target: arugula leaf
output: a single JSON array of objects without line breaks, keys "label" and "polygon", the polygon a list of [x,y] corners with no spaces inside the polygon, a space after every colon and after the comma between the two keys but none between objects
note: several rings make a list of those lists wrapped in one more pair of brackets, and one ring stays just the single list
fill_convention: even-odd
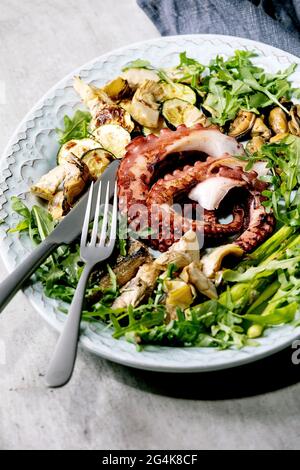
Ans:
[{"label": "arugula leaf", "polygon": [[91,119],[91,114],[88,112],[80,110],[77,110],[72,118],[66,115],[65,114],[64,121],[64,129],[55,128],[58,135],[60,145],[68,141],[72,139],[82,139],[88,136],[88,126]]},{"label": "arugula leaf", "polygon": [[278,260],[270,261],[267,266],[263,265],[252,267],[245,271],[246,272],[241,273],[236,270],[229,270],[224,271],[223,275],[223,279],[227,281],[234,282],[247,282],[262,277],[266,277],[271,275],[275,271],[282,269],[290,269],[294,268],[299,265],[300,261],[300,255],[295,257],[290,258],[283,260]]},{"label": "arugula leaf", "polygon": [[203,107],[212,114],[212,122],[223,126],[229,121],[233,119],[239,109],[243,109],[257,113],[262,109],[274,103],[282,108],[286,112],[288,112],[279,99],[283,98],[289,99],[293,92],[291,85],[287,78],[295,71],[296,64],[293,64],[285,70],[276,74],[267,74],[262,68],[255,66],[251,60],[257,54],[247,51],[241,51],[237,50],[234,55],[226,60],[221,56],[218,56],[209,63],[209,74],[204,77],[199,89],[204,96]]},{"label": "arugula leaf", "polygon": [[[124,311],[110,312],[111,320],[115,330],[114,336],[118,338],[124,335],[127,339],[140,345],[150,343],[171,346],[207,346],[218,347],[224,349],[232,346],[241,347],[249,342],[241,325],[243,321],[242,317],[231,312],[224,306],[215,301],[208,301],[195,307],[191,308],[187,318],[183,311],[178,310],[178,319],[173,320],[166,324],[162,322],[166,313],[164,305],[153,303],[150,298],[148,304],[135,308],[131,306]],[[125,324],[121,324],[125,319]]]},{"label": "arugula leaf", "polygon": [[179,81],[190,82],[192,88],[194,88],[197,92],[197,88],[200,81],[201,75],[205,68],[203,65],[196,60],[187,56],[185,51],[179,54],[180,64],[176,67],[178,71],[180,71],[182,75]]},{"label": "arugula leaf", "polygon": [[20,215],[25,219],[28,219],[30,216],[30,211],[20,198],[15,196],[12,196],[11,201],[11,207],[13,211]]},{"label": "arugula leaf", "polygon": [[300,137],[290,135],[279,143],[267,144],[263,145],[259,151],[249,158],[249,162],[247,168],[250,169],[256,160],[266,161],[269,168],[272,174],[262,178],[271,185],[263,194],[267,199],[263,203],[267,210],[273,209],[274,214],[278,221],[288,226],[296,227],[300,226]]},{"label": "arugula leaf", "polygon": [[11,203],[12,210],[22,217],[22,219],[17,225],[17,226],[9,229],[8,232],[11,233],[27,231],[29,235],[31,240],[35,243],[39,243],[48,236],[53,229],[55,225],[50,213],[48,211],[41,207],[34,205],[31,210],[26,206],[20,198],[13,196],[11,199],[12,205]]},{"label": "arugula leaf", "polygon": [[277,82],[277,88],[275,86],[276,96],[269,91],[268,86],[271,86],[270,82],[268,85],[261,85],[251,72],[249,68],[243,66],[240,70],[240,75],[246,85],[247,85],[252,89],[260,92],[266,95],[269,100],[274,103],[282,109],[285,113],[289,114],[288,110],[278,101],[276,94],[280,97],[286,95],[290,88],[289,84],[286,82],[281,81],[281,80]]},{"label": "arugula leaf", "polygon": [[238,98],[233,96],[229,91],[225,89],[219,84],[217,79],[212,78],[209,82],[209,91],[205,101],[203,107],[211,113],[213,122],[217,122],[218,124],[223,125],[229,120],[234,119],[240,107],[240,102]]}]

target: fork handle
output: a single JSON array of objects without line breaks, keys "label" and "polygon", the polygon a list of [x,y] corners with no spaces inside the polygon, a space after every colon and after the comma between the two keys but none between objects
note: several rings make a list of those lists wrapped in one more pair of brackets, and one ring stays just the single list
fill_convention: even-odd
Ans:
[{"label": "fork handle", "polygon": [[58,387],[67,383],[71,376],[73,371],[76,356],[83,301],[87,282],[92,269],[92,265],[86,264],[82,273],[73,298],[65,324],[62,332],[58,341],[46,375],[46,382],[51,387]]},{"label": "fork handle", "polygon": [[20,265],[9,275],[6,278],[0,285],[0,312],[2,311],[11,299],[17,292],[23,284],[34,272],[40,265],[58,245],[56,242],[52,242],[48,239],[47,239],[37,246],[31,254],[22,261]]}]

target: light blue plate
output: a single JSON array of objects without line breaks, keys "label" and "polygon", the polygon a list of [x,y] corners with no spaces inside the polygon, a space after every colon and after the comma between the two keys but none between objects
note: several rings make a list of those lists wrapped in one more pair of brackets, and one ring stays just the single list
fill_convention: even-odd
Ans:
[{"label": "light blue plate", "polygon": [[[175,65],[178,61],[178,53],[185,50],[189,56],[198,58],[200,62],[206,63],[217,54],[232,55],[235,49],[256,50],[260,55],[256,60],[257,64],[264,66],[270,73],[285,68],[294,62],[300,63],[298,58],[278,49],[253,41],[228,36],[206,35],[188,35],[163,38],[143,42],[111,52],[96,59],[70,74],[49,91],[26,116],[12,137],[4,153],[1,163],[0,189],[1,219],[5,218],[5,223],[0,226],[1,255],[8,270],[12,271],[18,264],[33,248],[26,237],[6,233],[7,229],[16,224],[16,217],[10,213],[10,198],[14,195],[21,196],[27,203],[32,204],[34,198],[27,192],[30,185],[55,165],[58,146],[54,129],[61,126],[65,114],[73,114],[75,109],[80,106],[78,98],[72,87],[72,77],[79,74],[86,81],[101,85],[119,74],[120,70],[124,64],[138,58],[145,58],[157,66]],[[223,351],[211,348],[176,348],[147,346],[143,352],[137,352],[135,346],[123,340],[112,339],[111,331],[106,329],[100,324],[82,324],[81,343],[90,351],[100,356],[119,363],[142,369],[170,372],[196,372],[228,368],[250,362],[271,354],[288,346],[300,336],[300,327],[296,328],[286,325],[267,330],[258,347],[246,347],[241,350],[232,349]],[[54,329],[61,330],[65,316],[58,311],[56,302],[44,296],[41,285],[37,283],[25,290],[25,294],[36,309]],[[300,68],[293,76],[294,86],[300,87]]]}]

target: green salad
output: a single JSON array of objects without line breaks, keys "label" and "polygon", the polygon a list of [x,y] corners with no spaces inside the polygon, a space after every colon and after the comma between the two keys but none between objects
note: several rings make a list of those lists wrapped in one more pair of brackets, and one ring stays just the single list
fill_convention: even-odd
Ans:
[{"label": "green salad", "polygon": [[[243,253],[227,241],[226,255],[216,261],[212,274],[201,268],[207,258],[211,263],[218,255],[217,249],[226,242],[220,240],[220,246],[205,245],[196,261],[192,259],[198,270],[194,277],[188,266],[171,260],[156,275],[150,290],[137,301],[124,305],[116,300],[132,285],[138,270],[146,264],[156,263],[147,247],[148,234],[129,231],[125,220],[120,216],[118,238],[114,254],[105,265],[97,266],[91,276],[86,292],[82,317],[84,321],[105,323],[116,339],[124,337],[140,349],[147,344],[227,348],[256,345],[266,329],[288,323],[299,326],[300,277],[300,107],[296,102],[300,95],[300,90],[293,88],[290,77],[296,68],[295,64],[275,74],[271,74],[255,64],[256,53],[237,50],[231,58],[216,56],[207,66],[181,52],[177,66],[160,69],[141,58],[125,65],[119,76],[101,88],[86,85],[78,78],[75,86],[88,110],[77,110],[73,116],[65,116],[63,128],[56,129],[59,148],[56,167],[34,184],[31,190],[34,195],[47,201],[48,206],[38,204],[28,207],[19,197],[12,197],[11,208],[19,217],[19,223],[8,231],[22,237],[29,237],[35,246],[48,236],[62,217],[72,208],[91,180],[98,178],[113,158],[124,158],[127,144],[137,136],[158,135],[164,127],[173,130],[183,124],[189,127],[200,124],[206,127],[214,126],[243,144],[245,151],[243,155],[233,156],[249,174],[257,168],[255,164],[263,162],[265,171],[258,179],[265,184],[262,204],[267,214],[273,214],[276,220],[276,227],[272,234],[250,253]],[[67,314],[68,306],[72,299],[84,265],[80,258],[79,241],[68,246],[60,246],[36,272],[30,282],[41,282],[46,296],[61,301],[61,310]],[[91,110],[91,101],[101,105],[102,114],[98,112],[96,119]],[[71,182],[67,172],[75,163],[77,172]]]}]

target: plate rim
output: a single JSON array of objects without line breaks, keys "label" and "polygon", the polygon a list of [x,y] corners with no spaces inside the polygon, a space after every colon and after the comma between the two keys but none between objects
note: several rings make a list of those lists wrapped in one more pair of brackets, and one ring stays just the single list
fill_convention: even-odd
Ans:
[{"label": "plate rim", "polygon": [[[236,40],[244,42],[249,46],[258,49],[260,47],[267,48],[288,58],[300,64],[300,58],[290,53],[266,43],[232,35],[206,34],[188,34],[180,35],[164,36],[135,42],[112,50],[98,56],[77,67],[54,84],[29,110],[21,120],[9,139],[2,153],[0,163],[2,168],[9,157],[9,149],[21,139],[17,139],[18,135],[33,113],[40,108],[48,97],[57,90],[66,82],[83,69],[90,68],[98,61],[108,59],[111,55],[121,53],[131,48],[137,48],[161,42],[172,42],[179,39],[190,40],[197,38],[209,40],[210,39],[218,39],[223,43]],[[136,351],[132,352],[130,358],[123,359],[113,349],[108,353],[104,351],[99,351],[92,347],[92,342],[88,336],[81,336],[79,344],[89,351],[105,359],[124,365],[139,369],[161,372],[176,373],[195,373],[226,369],[241,366],[261,359],[268,356],[272,355],[289,346],[300,337],[300,327],[298,327],[288,338],[280,342],[275,346],[257,353],[254,352],[243,357],[232,358],[228,361],[211,364],[205,364],[201,363],[191,366],[187,366],[182,363],[164,366],[155,362],[148,364],[136,358],[141,358],[141,353]],[[53,321],[53,317],[45,312],[28,292],[28,288],[22,290],[27,299],[40,316],[57,331],[61,331],[64,322]],[[13,271],[8,259],[1,250],[0,255],[5,267],[9,273]],[[156,346],[151,346],[151,348],[166,349],[174,350],[174,347]],[[193,347],[192,349],[199,349],[203,350],[205,348],[197,348]],[[217,355],[218,349],[214,348]]]}]

